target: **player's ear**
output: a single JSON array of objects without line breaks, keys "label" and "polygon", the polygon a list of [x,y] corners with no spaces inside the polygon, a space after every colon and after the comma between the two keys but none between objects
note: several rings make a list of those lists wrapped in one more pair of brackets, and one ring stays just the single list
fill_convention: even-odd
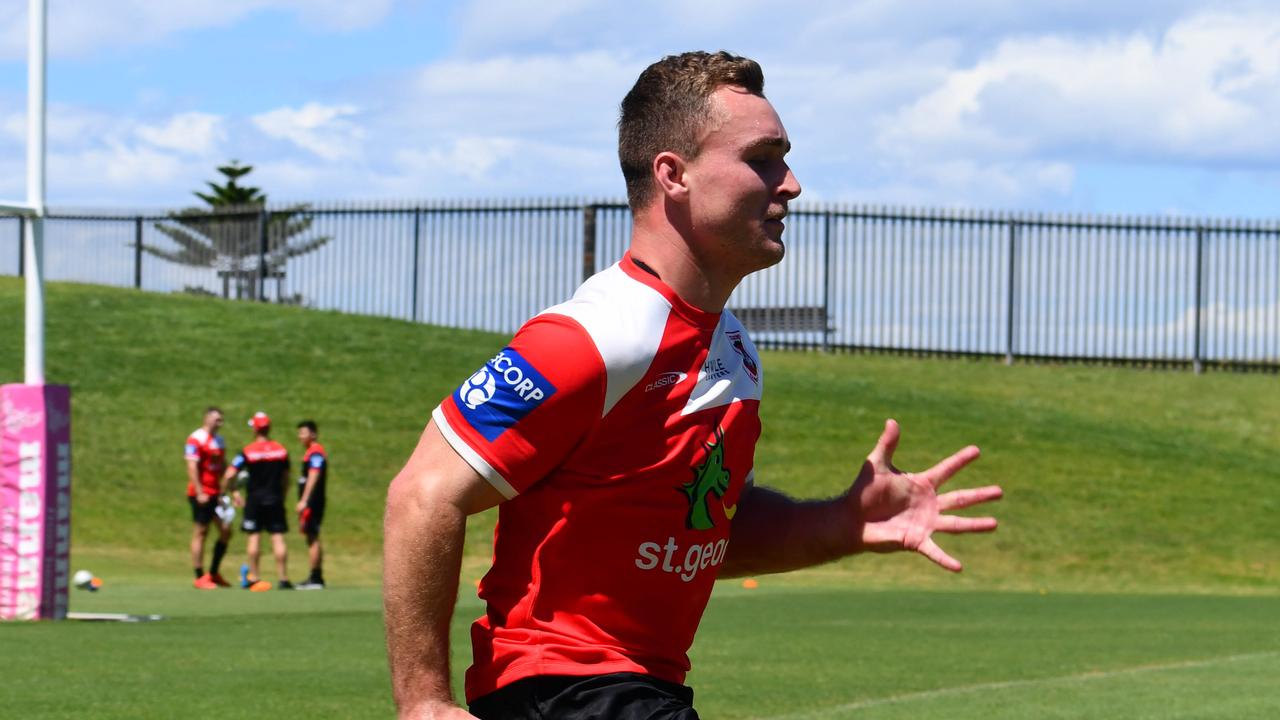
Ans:
[{"label": "player's ear", "polygon": [[666,197],[676,202],[682,203],[687,202],[689,189],[687,183],[687,165],[685,160],[675,152],[665,151],[655,155],[652,166],[652,173],[659,190]]}]

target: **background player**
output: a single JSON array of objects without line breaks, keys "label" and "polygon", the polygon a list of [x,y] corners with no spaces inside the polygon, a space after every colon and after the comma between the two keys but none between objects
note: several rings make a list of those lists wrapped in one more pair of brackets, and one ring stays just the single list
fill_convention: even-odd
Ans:
[{"label": "background player", "polygon": [[193,529],[190,546],[194,575],[193,586],[198,589],[212,589],[229,586],[219,572],[221,562],[226,552],[232,531],[230,523],[219,523],[219,537],[213,549],[209,573],[205,572],[203,566],[203,552],[210,524],[215,518],[219,502],[219,485],[225,466],[225,444],[218,432],[225,421],[220,408],[209,406],[204,413],[202,426],[190,434],[186,440],[184,454],[188,476],[187,494],[193,521]]},{"label": "background player", "polygon": [[295,508],[298,514],[300,530],[306,538],[311,571],[307,580],[297,585],[299,590],[323,589],[325,585],[322,568],[323,552],[320,536],[320,526],[325,512],[327,471],[328,465],[326,451],[318,441],[318,430],[314,420],[304,420],[297,425],[298,438],[303,448],[301,464],[304,473],[299,477],[299,499]]},{"label": "background player", "polygon": [[272,547],[278,571],[279,589],[294,589],[287,572],[287,547],[284,536],[288,529],[285,517],[284,502],[288,480],[289,460],[287,449],[269,437],[271,421],[265,412],[256,412],[249,422],[255,433],[255,439],[237,455],[223,477],[224,486],[230,488],[242,467],[249,475],[244,498],[238,488],[232,490],[233,503],[244,508],[243,531],[248,534],[247,549],[250,583],[248,589],[255,592],[270,590],[272,586],[270,582],[260,579],[260,531],[271,533]]}]

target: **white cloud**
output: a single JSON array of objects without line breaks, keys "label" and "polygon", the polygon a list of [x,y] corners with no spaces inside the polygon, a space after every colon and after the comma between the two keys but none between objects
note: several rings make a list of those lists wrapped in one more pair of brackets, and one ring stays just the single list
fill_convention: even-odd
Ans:
[{"label": "white cloud", "polygon": [[49,172],[72,185],[78,185],[83,190],[86,185],[153,185],[172,182],[180,178],[183,162],[174,155],[152,148],[111,143],[104,147],[96,148],[76,153],[52,153],[49,158]]},{"label": "white cloud", "polygon": [[288,141],[327,161],[334,161],[359,157],[361,153],[361,143],[365,135],[365,129],[346,119],[359,114],[358,108],[349,105],[329,106],[313,102],[298,108],[280,108],[252,117],[253,124],[267,136]]},{"label": "white cloud", "polygon": [[[231,26],[253,14],[270,10],[279,10],[294,13],[307,24],[322,30],[347,31],[369,27],[384,19],[392,8],[393,0],[362,0],[358,3],[342,0],[143,0],[60,0],[50,4],[48,22],[50,57],[82,57],[107,48],[124,48],[156,43],[173,34],[194,29]],[[18,0],[8,0],[0,12],[0,58],[26,59],[27,18],[25,3]]]},{"label": "white cloud", "polygon": [[187,154],[207,156],[215,152],[226,137],[223,119],[216,115],[197,112],[176,114],[161,126],[138,125],[135,131],[138,137],[155,147],[174,150]]},{"label": "white cloud", "polygon": [[1075,155],[1251,165],[1265,158],[1280,159],[1280,134],[1273,132],[1271,120],[1280,109],[1280,13],[1236,15],[1206,14],[1179,21],[1158,38],[1142,34],[1086,40],[1049,36],[1008,40],[972,67],[954,70],[938,88],[882,120],[877,145],[886,155],[915,159],[954,156],[1010,158]]},{"label": "white cloud", "polygon": [[[483,193],[485,188],[509,188],[508,192],[518,192],[518,188],[537,188],[536,192],[549,195],[569,193],[582,192],[583,181],[590,179],[602,180],[600,171],[608,167],[604,174],[612,174],[613,154],[552,143],[545,143],[516,138],[467,136],[448,143],[424,148],[405,148],[394,153],[394,167],[399,174],[441,187],[460,182]],[[621,188],[620,178],[615,184]]]},{"label": "white cloud", "polygon": [[528,136],[550,131],[567,131],[579,138],[584,127],[612,129],[618,104],[642,67],[604,50],[559,56],[550,54],[497,56],[475,61],[453,59],[434,63],[419,70],[413,78],[399,110],[415,122],[472,134],[478,129],[505,129]]}]

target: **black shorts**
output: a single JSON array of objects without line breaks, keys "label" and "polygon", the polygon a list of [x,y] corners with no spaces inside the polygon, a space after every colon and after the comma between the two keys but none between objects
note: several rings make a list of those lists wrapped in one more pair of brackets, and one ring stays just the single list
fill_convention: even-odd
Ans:
[{"label": "black shorts", "polygon": [[188,499],[192,514],[192,519],[194,523],[202,525],[210,525],[216,518],[215,510],[218,508],[219,500],[217,495],[210,495],[210,499],[204,503],[199,503],[194,496],[188,496]]},{"label": "black shorts", "polygon": [[270,533],[286,533],[288,529],[283,504],[279,503],[262,504],[251,499],[246,502],[244,509],[244,517],[241,528],[246,533],[255,533],[264,531]]},{"label": "black shorts", "polygon": [[299,529],[302,534],[310,536],[319,534],[325,511],[325,505],[308,505],[304,509],[299,518]]},{"label": "black shorts", "polygon": [[637,673],[615,673],[595,676],[540,676],[519,680],[474,700],[469,707],[471,713],[482,720],[525,720],[552,718],[567,720],[607,719],[614,720],[698,720],[698,715],[692,706],[693,692],[691,688]]}]

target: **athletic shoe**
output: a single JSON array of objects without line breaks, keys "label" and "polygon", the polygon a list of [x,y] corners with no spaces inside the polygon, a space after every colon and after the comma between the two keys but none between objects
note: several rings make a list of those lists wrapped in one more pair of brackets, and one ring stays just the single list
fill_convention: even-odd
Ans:
[{"label": "athletic shoe", "polygon": [[206,590],[210,590],[217,589],[218,586],[208,572],[193,581],[193,587],[197,589]]},{"label": "athletic shoe", "polygon": [[249,580],[249,566],[245,564],[240,565],[239,577],[240,587],[246,589],[252,584]]},{"label": "athletic shoe", "polygon": [[308,580],[297,585],[295,589],[300,590],[321,590],[325,589],[325,583],[322,581],[318,581]]},{"label": "athletic shoe", "polygon": [[210,576],[211,580],[215,583],[217,587],[223,588],[230,587],[230,583],[223,578],[220,573],[211,573]]},{"label": "athletic shoe", "polygon": [[280,590],[292,590],[296,588],[290,581],[286,580],[280,580],[277,589]]},{"label": "athletic shoe", "polygon": [[248,588],[252,592],[264,592],[272,589],[272,583],[264,580],[260,580],[252,583]]}]

